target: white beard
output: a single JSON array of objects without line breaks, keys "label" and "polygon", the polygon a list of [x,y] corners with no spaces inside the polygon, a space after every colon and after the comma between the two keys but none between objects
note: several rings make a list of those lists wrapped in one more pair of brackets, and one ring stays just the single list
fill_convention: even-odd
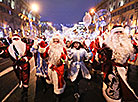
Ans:
[{"label": "white beard", "polygon": [[20,40],[16,41],[13,41],[12,45],[11,43],[8,49],[9,52],[12,57],[16,59],[15,52],[13,48],[13,44],[15,46],[18,52],[20,57],[24,56],[26,49],[26,44]]},{"label": "white beard", "polygon": [[23,56],[25,52],[26,48],[25,44],[26,46],[26,44],[20,40],[16,41],[13,41],[13,45],[15,45],[15,46],[18,51],[20,56]]},{"label": "white beard", "polygon": [[107,45],[108,46],[112,49],[113,53],[112,55],[112,59],[115,59],[115,62],[118,63],[123,64],[127,61],[128,57],[132,56],[134,54],[134,50],[133,46],[131,42],[131,38],[130,40],[127,35],[123,34],[125,35],[112,34],[114,35],[111,35],[107,38],[105,42]]},{"label": "white beard", "polygon": [[49,50],[48,54],[49,52],[49,60],[48,58],[49,64],[51,64],[52,66],[52,64],[56,66],[58,65],[60,61],[61,53],[63,52],[63,48],[61,44],[60,46],[60,42],[59,44],[51,44]]}]

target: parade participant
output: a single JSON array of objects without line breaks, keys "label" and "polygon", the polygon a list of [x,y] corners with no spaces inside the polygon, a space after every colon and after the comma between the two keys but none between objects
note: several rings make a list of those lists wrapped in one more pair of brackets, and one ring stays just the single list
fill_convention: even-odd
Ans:
[{"label": "parade participant", "polygon": [[89,51],[89,47],[91,42],[89,38],[88,39],[88,35],[86,35],[86,37],[82,44],[84,48],[85,48],[88,53]]},{"label": "parade participant", "polygon": [[[68,70],[70,67],[71,60],[70,62],[69,59],[65,65],[65,71],[64,75],[65,73],[64,77],[65,75],[65,81],[68,77],[69,72],[68,74],[69,70]],[[71,51],[71,45],[72,41],[68,40],[66,42],[66,46],[67,55],[68,57],[68,53],[69,55]]]},{"label": "parade participant", "polygon": [[47,44],[46,43],[43,39],[39,39],[37,38],[35,39],[34,40],[34,45],[33,45],[31,50],[34,54],[35,63],[36,71],[36,76],[41,77],[39,76],[46,78],[47,74],[46,69],[47,71],[47,65],[45,60],[40,57],[40,52],[38,50],[40,45],[42,48],[46,48]]},{"label": "parade participant", "polygon": [[30,67],[29,60],[31,59],[32,55],[32,53],[30,51],[30,46],[29,46],[25,43],[21,41],[21,39],[19,35],[15,34],[16,35],[13,35],[12,39],[12,43],[8,46],[6,50],[1,50],[0,57],[1,57],[5,58],[10,57],[13,62],[13,67],[17,77],[19,80],[19,87],[21,88],[23,84],[23,92],[25,92],[29,89],[28,88],[30,73]]},{"label": "parade participant", "polygon": [[91,76],[88,69],[86,67],[84,63],[85,62],[83,61],[88,59],[88,55],[87,51],[83,48],[80,42],[76,40],[76,41],[73,42],[72,45],[71,53],[69,54],[69,58],[71,61],[70,67],[69,71],[70,69],[70,74],[69,76],[71,80],[74,84],[74,95],[76,99],[77,102],[80,96],[79,90],[78,87],[79,82],[82,78],[91,79]]},{"label": "parade participant", "polygon": [[66,43],[66,47],[67,53],[70,53],[71,49],[71,41],[67,40]]},{"label": "parade participant", "polygon": [[[92,68],[91,67],[92,74],[94,72],[96,76],[96,70],[101,70],[101,66],[99,62],[98,63],[98,59],[99,55],[98,57],[98,52],[101,47],[100,46],[99,37],[96,38],[96,39],[92,41],[89,47],[90,53],[91,51],[91,56],[92,56],[90,61]],[[102,73],[101,72],[101,74],[102,74]]]},{"label": "parade participant", "polygon": [[71,41],[67,40],[66,43],[66,48],[70,48],[71,46]]},{"label": "parade participant", "polygon": [[41,47],[40,46],[39,51],[41,54],[42,52],[41,57],[44,59],[48,58],[48,76],[46,80],[47,83],[49,84],[53,84],[54,86],[54,92],[56,96],[56,101],[59,100],[60,100],[60,95],[61,97],[60,93],[61,95],[64,91],[66,84],[64,80],[64,76],[63,78],[64,72],[64,66],[63,62],[67,59],[66,54],[67,56],[67,50],[66,52],[65,46],[63,40],[61,40],[60,36],[57,34],[53,36],[50,42],[48,47],[46,49]]},{"label": "parade participant", "polygon": [[129,85],[127,81],[127,72],[128,70],[127,63],[126,63],[129,58],[134,55],[135,50],[134,46],[131,42],[131,39],[124,33],[124,29],[123,27],[119,25],[116,25],[112,28],[111,33],[108,38],[107,38],[103,44],[102,50],[100,52],[99,50],[101,57],[102,55],[101,60],[103,63],[102,65],[104,73],[103,83],[103,87],[102,92],[103,90],[103,95],[108,102],[114,102],[129,101],[133,101],[137,99],[138,99],[135,93],[131,87]]}]

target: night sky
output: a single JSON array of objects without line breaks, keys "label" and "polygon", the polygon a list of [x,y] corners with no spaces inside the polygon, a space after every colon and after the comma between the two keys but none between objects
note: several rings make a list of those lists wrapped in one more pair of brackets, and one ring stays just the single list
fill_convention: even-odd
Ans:
[{"label": "night sky", "polygon": [[49,21],[53,23],[54,24],[73,24],[78,22],[82,20],[82,19],[85,14],[85,12],[89,10],[89,9],[94,7],[97,3],[101,1],[102,0],[30,0],[31,3],[34,2],[38,3],[39,7],[39,11],[37,12],[39,12],[41,17],[41,21]]}]

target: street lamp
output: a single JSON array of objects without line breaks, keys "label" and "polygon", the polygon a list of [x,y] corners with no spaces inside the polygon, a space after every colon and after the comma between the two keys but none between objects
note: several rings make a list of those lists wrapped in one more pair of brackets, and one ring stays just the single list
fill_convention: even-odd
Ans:
[{"label": "street lamp", "polygon": [[[32,31],[33,29],[31,17],[31,13],[34,11],[37,12],[38,10],[38,5],[36,4],[32,4],[31,6],[31,10],[28,15],[30,26],[30,34],[32,37]],[[33,35],[33,37],[34,37],[34,36]]]},{"label": "street lamp", "polygon": [[52,22],[47,22],[47,25],[52,28],[53,31],[56,32],[56,29],[52,26]]},{"label": "street lamp", "polygon": [[91,10],[90,8],[90,12],[89,10],[90,14],[91,14],[95,13],[95,9],[92,8]]},{"label": "street lamp", "polygon": [[36,4],[32,4],[31,10],[37,12],[38,10],[38,5]]}]

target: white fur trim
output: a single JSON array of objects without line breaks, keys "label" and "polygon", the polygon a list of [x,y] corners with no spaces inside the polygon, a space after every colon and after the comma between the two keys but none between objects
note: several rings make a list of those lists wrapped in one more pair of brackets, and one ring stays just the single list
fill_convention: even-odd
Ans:
[{"label": "white fur trim", "polygon": [[0,53],[0,55],[4,53],[3,49]]},{"label": "white fur trim", "polygon": [[127,82],[127,78],[126,73],[127,73],[127,69],[126,69],[123,67],[117,67],[117,70],[122,79],[128,88],[133,94],[137,99],[138,99],[138,98],[134,91],[129,85]]},{"label": "white fur trim", "polygon": [[46,50],[46,48],[41,48],[40,45],[38,50],[40,53],[44,53]]},{"label": "white fur trim", "polygon": [[66,82],[63,86],[63,88],[57,89],[59,88],[54,88],[54,93],[58,94],[62,94],[63,93],[66,86]]},{"label": "white fur trim", "polygon": [[[58,88],[58,76],[56,71],[52,71],[49,67],[48,70],[48,75],[50,80],[46,80],[47,83],[49,84],[53,84],[54,86],[54,93],[57,94],[62,94],[63,93],[66,86],[66,83],[64,84],[62,88]],[[50,64],[49,66],[51,66]]]},{"label": "white fur trim", "polygon": [[27,63],[28,59],[27,57],[23,57],[26,61]]},{"label": "white fur trim", "polygon": [[14,38],[19,38],[17,39],[21,40],[21,38],[17,36],[13,36],[12,38],[12,42]]},{"label": "white fur trim", "polygon": [[124,28],[122,27],[119,27],[115,28],[111,30],[111,34],[113,34],[117,31],[121,31],[124,32]]}]

